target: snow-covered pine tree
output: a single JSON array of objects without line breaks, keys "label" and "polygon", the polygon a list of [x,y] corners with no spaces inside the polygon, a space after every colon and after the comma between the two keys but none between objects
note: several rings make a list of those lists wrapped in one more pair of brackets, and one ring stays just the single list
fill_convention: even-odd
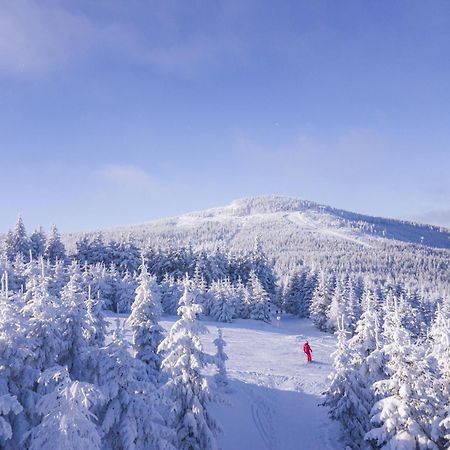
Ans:
[{"label": "snow-covered pine tree", "polygon": [[218,327],[217,332],[218,334],[214,341],[216,348],[216,353],[214,357],[217,368],[217,373],[215,377],[216,384],[223,387],[228,385],[228,379],[226,367],[226,361],[229,359],[225,351],[225,346],[227,345],[223,337],[223,330]]},{"label": "snow-covered pine tree", "polygon": [[140,265],[139,284],[136,290],[136,295],[131,309],[131,313],[127,321],[133,333],[133,345],[135,357],[145,363],[155,379],[156,380],[160,371],[161,357],[157,352],[158,347],[164,336],[164,331],[159,322],[162,312],[162,307],[155,280],[150,275],[144,262]]},{"label": "snow-covered pine tree", "polygon": [[[234,314],[233,318],[244,318],[245,312],[245,306],[246,290],[245,286],[242,282],[241,278],[239,277],[236,284],[233,288],[233,298]],[[247,316],[248,319],[248,313]]]},{"label": "snow-covered pine tree", "polygon": [[117,300],[117,313],[127,313],[131,312],[131,306],[134,300],[135,291],[137,287],[136,281],[131,276],[128,270],[126,270],[122,278],[118,283],[116,296]]},{"label": "snow-covered pine tree", "polygon": [[433,430],[432,435],[441,448],[450,448],[450,311],[448,312],[439,304],[430,332],[430,336],[432,345],[432,356],[436,359],[438,372],[437,375],[437,384],[435,390],[438,397],[438,406],[435,419],[433,423]]},{"label": "snow-covered pine tree", "polygon": [[345,323],[343,315],[338,322],[338,331],[336,332],[338,339],[338,345],[336,350],[332,355],[334,359],[333,371],[330,376],[331,380],[330,386],[326,394],[324,405],[328,406],[331,418],[340,421],[343,427],[345,441],[348,445],[352,445],[356,448],[361,448],[360,444],[367,430],[367,420],[370,410],[368,409],[367,392],[364,382],[359,376],[358,369],[354,364],[353,360],[353,354],[349,351],[348,332],[344,327]]},{"label": "snow-covered pine tree", "polygon": [[265,291],[256,274],[252,271],[250,274],[249,283],[248,281],[247,287],[249,294],[249,306],[250,318],[256,320],[261,320],[270,323],[270,299],[269,294]]},{"label": "snow-covered pine tree", "polygon": [[40,399],[37,405],[37,412],[43,416],[41,423],[32,429],[27,438],[27,448],[31,450],[48,450],[63,449],[68,450],[101,449],[101,440],[99,432],[94,422],[96,418],[90,411],[92,404],[98,400],[98,392],[92,384],[76,381],[72,381],[66,368],[57,367],[45,371],[40,378],[39,383],[46,385],[56,381],[57,385],[47,394]]},{"label": "snow-covered pine tree", "polygon": [[181,298],[178,313],[181,317],[171,328],[168,335],[161,343],[159,347],[159,352],[164,355],[162,366],[168,377],[168,381],[165,386],[165,391],[173,402],[173,425],[176,430],[179,450],[188,450],[216,449],[215,431],[219,428],[207,410],[207,405],[211,397],[210,389],[206,379],[200,372],[210,360],[210,356],[204,353],[200,340],[200,335],[206,333],[207,329],[196,318],[201,312],[201,306],[193,303],[191,294],[185,285],[184,293]]},{"label": "snow-covered pine tree", "polygon": [[19,216],[14,229],[9,231],[6,236],[5,241],[5,251],[9,260],[14,261],[17,256],[20,255],[27,261],[29,257],[30,244],[22,218]]},{"label": "snow-covered pine tree", "polygon": [[253,252],[251,254],[251,268],[258,278],[264,289],[270,296],[275,295],[276,289],[276,278],[272,266],[269,262],[263,248],[260,236],[256,236],[254,244]]},{"label": "snow-covered pine tree", "polygon": [[353,280],[349,278],[346,284],[346,297],[345,314],[347,318],[348,326],[348,331],[353,335],[355,331],[356,325],[360,317],[362,312],[360,303],[355,291],[354,284]]},{"label": "snow-covered pine tree", "polygon": [[17,401],[17,397],[9,394],[0,395],[0,448],[6,448],[6,442],[12,438],[13,432],[12,427],[10,421],[12,416],[19,414],[23,409],[22,405]]},{"label": "snow-covered pine tree", "polygon": [[97,298],[93,300],[90,286],[88,286],[88,296],[86,301],[87,315],[87,321],[85,325],[85,335],[87,339],[87,344],[91,346],[104,346],[107,334],[107,322],[101,307],[102,303],[100,297],[100,293],[97,291]]},{"label": "snow-covered pine tree", "polygon": [[331,300],[328,294],[328,281],[325,275],[322,271],[319,277],[319,282],[314,292],[310,309],[310,316],[313,322],[319,330],[326,331],[327,327],[327,311],[331,302]]},{"label": "snow-covered pine tree", "polygon": [[61,333],[60,310],[60,301],[49,293],[48,284],[48,278],[45,277],[43,260],[41,259],[42,274],[39,277],[34,274],[33,279],[34,288],[26,291],[31,293],[25,305],[22,309],[22,314],[26,320],[27,325],[23,330],[28,343],[28,349],[31,353],[27,359],[28,364],[41,372],[55,365],[58,358],[62,352],[65,346]]},{"label": "snow-covered pine tree", "polygon": [[304,297],[304,292],[307,279],[306,270],[296,272],[290,277],[286,287],[283,304],[283,309],[288,313],[292,314],[299,317],[302,310],[302,305]]},{"label": "snow-covered pine tree", "polygon": [[113,334],[111,342],[104,348],[91,348],[86,354],[85,364],[89,369],[88,381],[93,382],[101,393],[101,402],[93,408],[93,413],[97,416],[102,435],[102,448],[110,450],[121,450],[125,449],[140,450],[154,449],[169,450],[176,450],[171,444],[175,439],[174,433],[164,425],[164,420],[159,411],[161,407],[161,400],[154,384],[149,380],[146,364],[132,356],[129,351],[130,345],[124,335],[124,331],[118,319],[117,326]]},{"label": "snow-covered pine tree", "polygon": [[33,259],[37,259],[45,254],[45,247],[46,237],[45,233],[41,227],[33,232],[30,237],[30,248],[32,255]]},{"label": "snow-covered pine tree", "polygon": [[183,292],[180,289],[181,285],[174,280],[174,278],[166,273],[160,285],[161,299],[163,310],[166,314],[174,315],[177,311],[177,307],[179,299]]},{"label": "snow-covered pine tree", "polygon": [[234,307],[232,303],[232,298],[230,298],[230,289],[227,289],[226,282],[225,280],[213,282],[209,292],[212,297],[212,304],[210,312],[210,316],[215,320],[221,322],[232,322],[234,314]]},{"label": "snow-covered pine tree", "polygon": [[375,404],[371,413],[372,417],[371,421],[375,426],[366,434],[365,439],[377,448],[384,448],[439,449],[432,437],[432,424],[436,408],[433,397],[433,389],[435,385],[435,380],[424,352],[419,346],[411,344],[411,335],[402,325],[398,312],[398,308],[394,306],[394,314],[385,324],[384,332],[388,341],[383,348],[388,360],[386,368],[389,378],[378,381],[373,385],[380,399]]},{"label": "snow-covered pine tree", "polygon": [[45,256],[49,261],[54,262],[57,260],[65,261],[66,257],[66,253],[64,245],[61,240],[61,237],[56,226],[52,224],[45,246]]},{"label": "snow-covered pine tree", "polygon": [[346,322],[343,327],[347,328],[348,320],[345,315],[346,306],[345,279],[341,279],[336,281],[336,285],[331,301],[330,305],[327,312],[327,331],[333,332],[337,330],[338,322],[342,317],[345,317]]},{"label": "snow-covered pine tree", "polygon": [[82,358],[83,352],[88,345],[85,327],[88,323],[87,306],[85,300],[85,295],[82,289],[79,267],[74,263],[71,268],[71,275],[68,283],[63,289],[61,293],[61,304],[59,313],[61,324],[61,331],[65,345],[65,349],[60,356],[59,360],[59,364],[68,367],[70,373],[77,378],[79,378],[83,370]]}]

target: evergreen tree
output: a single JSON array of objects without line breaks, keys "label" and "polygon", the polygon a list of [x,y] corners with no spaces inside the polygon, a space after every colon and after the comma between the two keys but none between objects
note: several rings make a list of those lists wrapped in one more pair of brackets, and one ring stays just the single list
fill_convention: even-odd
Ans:
[{"label": "evergreen tree", "polygon": [[336,282],[336,287],[333,294],[330,305],[327,312],[327,330],[333,332],[337,330],[337,325],[339,320],[344,316],[346,323],[345,321],[344,327],[348,330],[348,320],[345,315],[346,306],[345,287],[344,288],[345,280],[340,280]]},{"label": "evergreen tree", "polygon": [[334,363],[330,386],[326,394],[326,398],[324,404],[330,408],[329,414],[332,418],[341,422],[344,430],[345,439],[347,444],[360,448],[360,444],[367,430],[367,420],[370,411],[368,408],[370,405],[367,398],[367,392],[364,383],[352,361],[353,354],[349,351],[348,332],[344,328],[344,318],[338,321],[338,343],[337,350],[333,353]]},{"label": "evergreen tree", "polygon": [[223,333],[222,329],[218,328],[217,330],[218,334],[214,341],[216,348],[216,353],[214,357],[217,368],[217,373],[215,376],[215,380],[218,386],[228,386],[228,380],[226,366],[226,361],[229,359],[225,351],[226,342],[223,338]]},{"label": "evergreen tree", "polygon": [[216,281],[212,283],[211,288],[209,292],[212,297],[212,305],[210,315],[214,320],[221,322],[232,322],[234,314],[234,307],[232,303],[232,299],[230,296],[230,290],[225,281]]},{"label": "evergreen tree", "polygon": [[310,316],[313,322],[319,330],[324,331],[327,329],[327,311],[330,305],[331,301],[328,295],[328,281],[325,276],[325,275],[322,271],[319,278],[319,282],[314,292],[314,293],[310,309]]},{"label": "evergreen tree", "polygon": [[116,295],[117,299],[117,313],[127,313],[131,312],[131,306],[134,300],[134,294],[137,287],[135,280],[131,276],[127,269],[124,275],[118,284],[117,293]]},{"label": "evergreen tree", "polygon": [[133,333],[133,346],[136,358],[147,364],[155,379],[160,371],[161,358],[157,351],[159,345],[163,339],[164,331],[158,323],[162,313],[161,302],[157,290],[156,281],[152,279],[147,270],[146,266],[143,262],[140,268],[139,285],[136,290],[136,295],[131,310],[131,314],[128,319],[128,323]]},{"label": "evergreen tree", "polygon": [[22,219],[20,215],[13,230],[11,230],[7,233],[5,241],[5,249],[7,256],[10,261],[14,261],[17,256],[20,255],[25,259],[28,260],[29,256],[30,246],[30,242],[27,236],[25,227]]},{"label": "evergreen tree", "polygon": [[264,289],[262,285],[254,272],[252,270],[250,277],[247,287],[249,294],[248,303],[249,301],[249,310],[250,318],[256,320],[262,320],[270,324],[270,298],[268,294]]},{"label": "evergreen tree", "polygon": [[50,450],[61,449],[70,450],[101,449],[101,438],[94,422],[96,418],[90,411],[91,405],[98,400],[98,392],[92,384],[76,381],[72,381],[66,369],[61,367],[44,372],[39,381],[46,386],[54,381],[58,383],[54,389],[40,399],[37,405],[37,412],[43,416],[41,423],[31,430],[28,438],[29,442],[28,449],[33,450]]},{"label": "evergreen tree", "polygon": [[82,356],[84,351],[88,345],[88,335],[85,330],[89,325],[85,296],[81,288],[81,277],[78,266],[74,264],[71,269],[72,273],[68,283],[63,289],[61,293],[61,306],[60,310],[61,330],[65,344],[65,348],[60,357],[59,363],[64,366],[67,366],[71,374],[78,378],[83,371]]},{"label": "evergreen tree", "polygon": [[45,246],[45,256],[49,261],[54,262],[58,260],[64,261],[66,258],[65,247],[61,241],[61,237],[55,225],[52,225]]},{"label": "evergreen tree", "polygon": [[174,424],[178,439],[178,445],[181,450],[217,449],[217,445],[214,434],[217,429],[217,425],[207,411],[207,405],[210,400],[211,395],[207,380],[201,373],[210,358],[203,351],[199,335],[207,332],[206,328],[197,321],[197,316],[201,311],[201,307],[193,302],[192,296],[185,285],[185,291],[180,300],[180,306],[178,312],[181,317],[171,328],[168,335],[160,344],[159,352],[164,354],[162,365],[163,370],[167,373],[169,379],[165,386],[165,390],[173,402]]},{"label": "evergreen tree", "polygon": [[45,254],[45,248],[46,236],[41,226],[40,228],[36,230],[31,234],[30,239],[30,246],[31,252],[33,259],[37,259]]},{"label": "evergreen tree", "polygon": [[117,320],[117,327],[113,335],[112,341],[105,348],[95,348],[86,354],[88,358],[86,364],[90,369],[90,378],[96,385],[101,393],[102,402],[94,410],[99,422],[103,438],[103,448],[110,450],[130,449],[135,450],[159,449],[164,450],[176,450],[171,444],[175,438],[173,432],[165,426],[164,421],[158,411],[161,407],[161,401],[153,383],[149,379],[146,364],[138,359],[132,357],[129,351],[129,344],[125,338],[123,329]]},{"label": "evergreen tree", "polygon": [[433,424],[433,437],[439,444],[441,448],[448,448],[450,444],[450,312],[438,305],[434,321],[430,333],[432,348],[432,355],[435,359],[437,363],[437,383],[435,387],[435,391],[437,395],[437,403],[438,405],[436,417]]},{"label": "evergreen tree", "polygon": [[435,406],[432,397],[432,392],[434,380],[423,351],[419,348],[411,344],[411,336],[402,325],[397,308],[395,308],[393,317],[385,331],[389,329],[392,333],[383,350],[388,357],[387,368],[389,378],[376,382],[374,386],[380,398],[373,408],[371,421],[375,426],[366,435],[365,439],[372,444],[386,448],[439,449],[431,436],[431,432]]},{"label": "evergreen tree", "polygon": [[107,334],[107,323],[101,307],[102,304],[99,292],[97,292],[97,298],[93,300],[90,286],[88,286],[88,296],[86,302],[86,314],[85,336],[87,340],[87,344],[91,346],[104,346]]}]

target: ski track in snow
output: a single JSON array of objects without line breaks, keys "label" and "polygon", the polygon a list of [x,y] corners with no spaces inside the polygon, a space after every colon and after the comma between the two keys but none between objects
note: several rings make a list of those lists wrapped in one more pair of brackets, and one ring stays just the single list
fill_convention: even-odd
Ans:
[{"label": "ski track in snow", "polygon": [[368,248],[374,248],[372,245],[364,241],[346,234],[340,233],[330,228],[320,227],[317,223],[312,220],[307,218],[304,214],[299,212],[295,213],[290,213],[285,216],[288,220],[295,224],[300,225],[303,229],[305,226],[310,229],[320,233],[330,235],[335,237],[353,242]]},{"label": "ski track in snow", "polygon": [[[223,430],[217,438],[221,450],[340,450],[344,448],[339,440],[340,433],[338,424],[329,419],[326,408],[318,405],[323,402],[323,394],[328,386],[327,376],[332,369],[331,356],[336,344],[335,338],[316,329],[309,320],[283,317],[279,326],[258,321],[240,319],[230,324],[203,321],[210,332],[201,338],[206,352],[215,353],[213,342],[217,334],[217,327],[222,328],[227,345],[225,349],[229,357],[227,364],[230,393],[222,393],[224,402],[210,404],[210,410]],[[313,350],[313,364],[308,364],[301,347],[307,338]],[[169,330],[176,317],[164,317],[160,325]],[[215,370],[211,367],[206,371],[206,375],[213,375]],[[120,321],[125,320],[126,315],[120,315]],[[127,331],[127,337],[132,338]]]}]

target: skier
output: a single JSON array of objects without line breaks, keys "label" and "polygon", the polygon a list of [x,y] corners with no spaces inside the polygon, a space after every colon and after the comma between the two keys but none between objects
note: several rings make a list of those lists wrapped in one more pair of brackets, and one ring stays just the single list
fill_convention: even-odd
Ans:
[{"label": "skier", "polygon": [[312,355],[311,357],[312,350],[307,340],[304,344],[303,349],[304,353],[306,354],[308,363],[312,362]]}]

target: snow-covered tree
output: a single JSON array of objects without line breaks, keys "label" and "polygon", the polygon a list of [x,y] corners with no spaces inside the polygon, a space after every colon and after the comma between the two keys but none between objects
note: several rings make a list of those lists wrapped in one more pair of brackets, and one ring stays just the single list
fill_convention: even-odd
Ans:
[{"label": "snow-covered tree", "polygon": [[81,276],[77,265],[73,265],[69,282],[63,289],[61,293],[61,305],[60,309],[61,331],[65,344],[65,348],[60,356],[59,363],[64,366],[68,366],[70,373],[78,377],[83,370],[83,365],[81,359],[83,352],[88,345],[88,336],[84,329],[89,325],[87,310],[87,306],[85,301],[86,295],[82,290],[81,281]]},{"label": "snow-covered tree", "polygon": [[166,314],[176,314],[178,302],[182,294],[181,285],[175,281],[173,277],[166,274],[160,286],[161,294],[161,299],[163,310]]},{"label": "snow-covered tree", "polygon": [[327,329],[327,311],[329,307],[331,300],[329,296],[328,287],[328,281],[323,272],[319,275],[319,282],[314,292],[310,309],[310,316],[312,320],[316,326],[319,330],[324,331]]},{"label": "snow-covered tree", "polygon": [[136,295],[131,309],[131,313],[128,319],[128,323],[133,333],[133,345],[135,357],[147,364],[149,369],[153,374],[156,377],[160,370],[161,358],[157,351],[158,347],[162,340],[164,335],[164,329],[158,324],[162,313],[162,307],[155,280],[149,274],[146,266],[143,262],[140,268],[139,284],[136,290]]},{"label": "snow-covered tree", "polygon": [[61,240],[61,237],[56,226],[52,225],[48,236],[46,241],[45,248],[45,257],[52,262],[55,262],[56,260],[60,260],[64,261],[66,257],[66,253],[64,245]]},{"label": "snow-covered tree", "polygon": [[102,447],[109,450],[145,450],[150,449],[175,450],[171,443],[175,440],[174,433],[166,426],[163,418],[159,412],[161,408],[161,400],[155,387],[148,377],[146,364],[138,359],[132,357],[129,350],[130,344],[125,338],[123,328],[117,320],[117,327],[113,334],[111,342],[104,348],[95,348],[85,354],[87,358],[85,362],[90,370],[89,381],[94,382],[101,393],[101,402],[94,410],[100,426],[103,438]]},{"label": "snow-covered tree", "polygon": [[37,259],[45,254],[45,248],[46,236],[41,226],[40,228],[36,230],[31,234],[30,239],[30,248],[32,255],[33,259]]},{"label": "snow-covered tree", "polygon": [[10,230],[7,234],[5,240],[5,251],[9,260],[12,261],[20,254],[23,258],[27,260],[29,258],[30,242],[28,237],[26,231],[22,218],[21,219],[20,215],[13,230]]},{"label": "snow-covered tree", "polygon": [[349,351],[348,332],[344,327],[344,318],[338,321],[338,331],[336,332],[338,339],[338,344],[337,349],[332,355],[334,359],[333,369],[330,386],[326,394],[326,399],[324,404],[330,408],[329,413],[332,418],[340,421],[343,427],[345,440],[349,444],[354,444],[358,449],[367,430],[367,420],[369,413],[370,402],[368,400],[367,390],[364,384],[364,380],[360,376],[357,368],[352,360],[352,353]]},{"label": "snow-covered tree", "polygon": [[217,373],[215,376],[215,380],[218,386],[225,386],[228,384],[228,380],[226,366],[226,361],[229,359],[225,351],[225,346],[227,345],[223,337],[223,330],[219,328],[217,329],[218,335],[214,341],[216,348],[216,353],[214,357],[215,362],[217,367]]},{"label": "snow-covered tree", "polygon": [[130,274],[128,270],[126,270],[122,278],[117,285],[117,291],[116,295],[117,301],[116,305],[118,313],[126,313],[131,312],[131,306],[134,300],[134,296],[137,284],[134,278]]},{"label": "snow-covered tree", "polygon": [[60,301],[49,293],[48,284],[48,279],[43,274],[33,278],[34,287],[27,292],[31,293],[25,305],[22,309],[22,314],[26,320],[27,325],[24,329],[24,333],[28,343],[28,349],[30,352],[30,357],[26,359],[32,366],[41,371],[48,369],[56,364],[57,359],[62,352],[65,346],[61,333],[60,310]]},{"label": "snow-covered tree", "polygon": [[102,305],[99,292],[97,292],[97,299],[92,298],[91,287],[88,285],[88,294],[86,302],[86,323],[84,327],[87,344],[95,346],[103,346],[107,335],[107,322],[101,307]]},{"label": "snow-covered tree", "polygon": [[98,430],[94,422],[96,418],[90,411],[92,404],[98,400],[98,392],[92,384],[71,380],[66,368],[61,367],[48,370],[41,375],[40,383],[47,385],[55,381],[57,382],[56,387],[40,399],[37,405],[37,412],[43,416],[40,424],[33,428],[29,434],[27,447],[31,450],[52,450],[59,449],[72,450],[101,449],[101,438]]},{"label": "snow-covered tree", "polygon": [[333,332],[337,330],[337,325],[339,320],[344,316],[346,323],[345,321],[344,327],[348,330],[348,319],[345,315],[346,311],[345,280],[338,280],[331,301],[330,305],[327,312],[327,330]]},{"label": "snow-covered tree", "polygon": [[207,411],[207,405],[211,397],[210,389],[206,378],[200,373],[210,359],[208,355],[204,353],[200,340],[200,334],[206,333],[207,329],[197,320],[197,316],[201,311],[200,305],[194,304],[192,296],[185,285],[185,290],[180,302],[178,313],[181,317],[171,328],[168,335],[161,343],[159,347],[159,352],[164,355],[162,366],[168,377],[168,381],[165,386],[165,390],[173,402],[173,425],[176,430],[179,449],[186,450],[217,449],[215,434],[218,427],[213,419]]},{"label": "snow-covered tree", "polygon": [[450,445],[450,313],[439,305],[436,312],[435,319],[431,328],[430,335],[432,346],[432,355],[435,359],[437,363],[438,378],[435,389],[438,399],[438,406],[435,419],[433,425],[433,438],[439,443],[441,448],[448,448]]},{"label": "snow-covered tree", "polygon": [[268,294],[264,289],[258,278],[252,270],[247,287],[248,295],[246,299],[246,302],[248,306],[249,314],[249,318],[257,320],[262,320],[269,323],[270,321],[270,298]]},{"label": "snow-covered tree", "polygon": [[210,316],[214,319],[220,322],[232,322],[234,315],[234,310],[233,299],[230,295],[230,287],[226,284],[230,284],[225,281],[216,281],[212,283],[209,293],[212,297],[210,313]]},{"label": "snow-covered tree", "polygon": [[12,437],[12,429],[10,421],[10,417],[18,414],[24,409],[21,405],[17,400],[16,396],[7,394],[3,395],[0,395],[0,447],[5,448],[6,441],[9,441]]},{"label": "snow-covered tree", "polygon": [[435,381],[427,360],[422,349],[411,343],[411,336],[401,323],[397,308],[395,308],[393,316],[388,326],[391,335],[383,350],[388,357],[387,368],[389,378],[378,381],[373,385],[380,398],[374,406],[371,413],[372,417],[371,421],[374,426],[366,435],[365,439],[373,445],[384,448],[439,449],[431,436],[435,408],[433,392],[433,388]]}]

